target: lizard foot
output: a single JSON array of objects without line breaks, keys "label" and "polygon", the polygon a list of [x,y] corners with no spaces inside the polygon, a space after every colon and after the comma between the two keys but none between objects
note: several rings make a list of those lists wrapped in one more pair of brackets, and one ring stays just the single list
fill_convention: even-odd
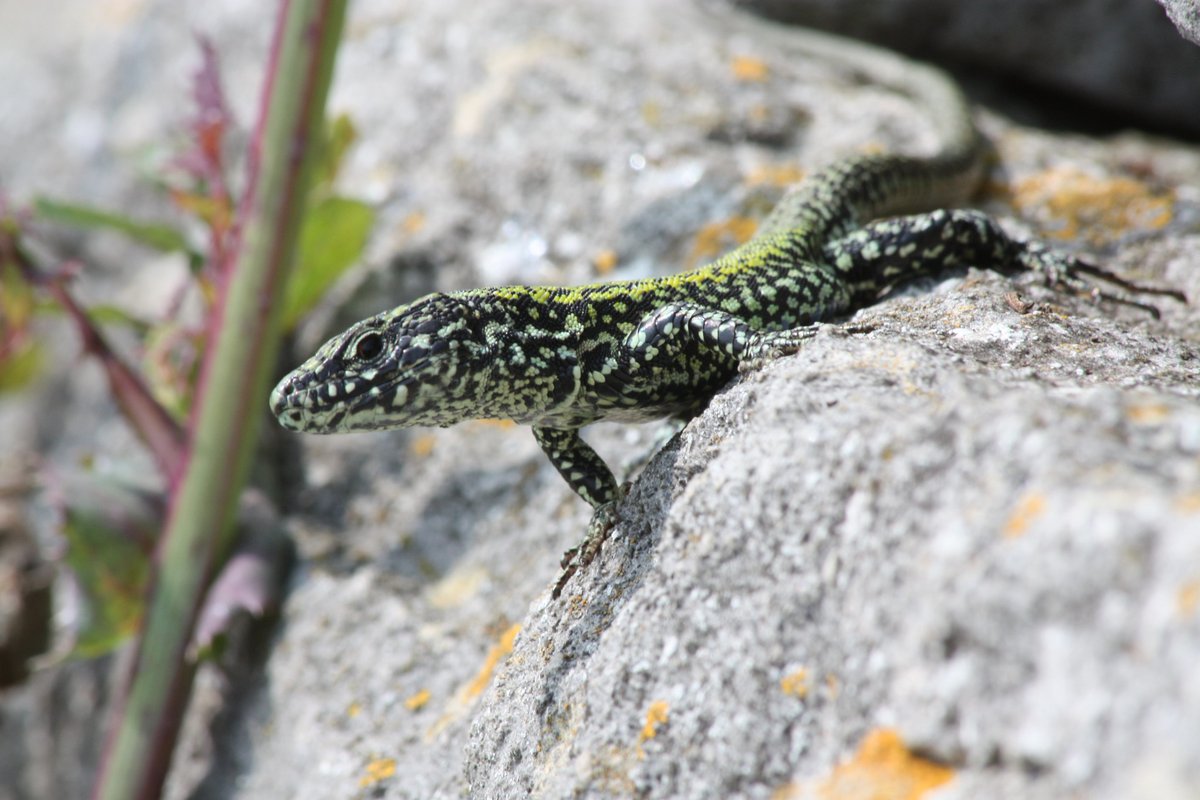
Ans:
[{"label": "lizard foot", "polygon": [[782,331],[764,332],[755,334],[742,355],[738,371],[745,372],[755,370],[776,359],[797,353],[807,341],[816,335],[820,326],[815,324]]},{"label": "lizard foot", "polygon": [[[1187,299],[1183,292],[1173,289],[1143,285],[1126,279],[1112,272],[1075,257],[1058,253],[1037,242],[1026,242],[1017,260],[1026,268],[1043,276],[1047,285],[1090,297],[1096,302],[1104,302],[1136,308],[1146,312],[1156,319],[1160,317],[1160,311],[1156,306],[1138,299],[1136,295],[1168,297],[1186,303]],[[1109,284],[1111,288],[1102,288],[1091,281],[1098,280]]]},{"label": "lizard foot", "polygon": [[627,490],[627,485],[621,487],[620,496],[616,499],[602,504],[595,509],[584,538],[579,545],[565,552],[560,564],[562,572],[552,591],[551,599],[558,599],[568,582],[579,570],[587,568],[599,553],[603,545],[618,520],[617,508],[620,498],[624,496]]}]

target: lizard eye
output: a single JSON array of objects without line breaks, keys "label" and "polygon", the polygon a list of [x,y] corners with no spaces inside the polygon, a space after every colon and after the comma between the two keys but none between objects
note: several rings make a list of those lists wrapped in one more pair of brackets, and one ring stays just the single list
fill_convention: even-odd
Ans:
[{"label": "lizard eye", "polygon": [[383,349],[383,340],[381,335],[376,332],[369,332],[358,339],[354,347],[354,353],[356,358],[363,361],[370,361],[379,355]]}]

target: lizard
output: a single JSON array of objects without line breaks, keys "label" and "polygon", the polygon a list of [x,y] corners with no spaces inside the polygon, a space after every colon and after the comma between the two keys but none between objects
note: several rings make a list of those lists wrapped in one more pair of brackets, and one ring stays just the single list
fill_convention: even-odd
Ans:
[{"label": "lizard", "polygon": [[[503,286],[431,294],[363,320],[328,341],[273,389],[269,406],[283,428],[318,433],[451,425],[469,419],[502,418],[531,426],[535,440],[573,491],[594,509],[582,544],[566,553],[552,596],[557,599],[574,573],[592,561],[616,520],[618,505],[627,490],[579,432],[584,426],[602,420],[630,423],[697,414],[738,372],[799,351],[821,324],[874,303],[892,287],[914,278],[977,265],[1006,273],[1033,270],[1057,287],[1157,313],[1157,308],[1134,298],[1140,292],[1186,300],[1179,291],[1137,285],[1079,258],[1009,236],[990,216],[960,207],[981,181],[986,147],[958,85],[942,71],[855,42],[856,55],[894,71],[899,63],[906,88],[928,104],[943,144],[933,155],[869,154],[837,160],[787,192],[748,242],[710,263],[680,274],[573,286]],[[846,45],[839,39],[807,32],[806,49],[831,57]],[[1101,290],[1094,280],[1105,280],[1112,288]]]}]

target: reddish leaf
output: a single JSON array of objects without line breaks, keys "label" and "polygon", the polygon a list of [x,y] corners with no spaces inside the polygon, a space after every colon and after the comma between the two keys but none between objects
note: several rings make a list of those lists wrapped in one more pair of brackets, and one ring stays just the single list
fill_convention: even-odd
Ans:
[{"label": "reddish leaf", "polygon": [[47,289],[74,321],[82,339],[85,352],[96,358],[106,373],[113,396],[127,421],[150,450],[167,477],[171,479],[178,475],[187,451],[187,433],[153,397],[139,376],[115,353],[87,314],[75,301],[59,281],[47,283]]},{"label": "reddish leaf", "polygon": [[184,163],[198,180],[219,188],[224,194],[223,159],[223,146],[225,132],[234,122],[226,102],[220,76],[217,54],[210,40],[200,35],[198,41],[201,54],[201,64],[193,76],[193,98],[195,105],[194,115],[189,126],[192,132],[194,149],[184,154]]},{"label": "reddish leaf", "polygon": [[261,493],[251,489],[244,493],[239,511],[238,538],[235,548],[206,594],[189,649],[192,659],[205,658],[220,650],[223,640],[240,617],[260,618],[279,609],[287,575],[294,558],[293,546],[270,503]]},{"label": "reddish leaf", "polygon": [[224,149],[225,135],[235,123],[224,96],[216,51],[208,39],[200,35],[198,42],[202,61],[193,78],[194,113],[188,124],[191,140],[191,146],[174,160],[174,164],[188,179],[188,185],[172,189],[172,198],[180,208],[196,214],[209,228],[210,240],[207,266],[212,271],[219,271],[227,261],[233,222],[233,203],[225,180]]}]

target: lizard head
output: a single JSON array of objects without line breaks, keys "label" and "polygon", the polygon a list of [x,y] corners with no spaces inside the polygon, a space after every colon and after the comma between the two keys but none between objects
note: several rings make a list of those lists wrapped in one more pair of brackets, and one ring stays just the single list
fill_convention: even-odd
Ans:
[{"label": "lizard head", "polygon": [[478,310],[454,295],[433,294],[362,321],[326,342],[313,356],[281,380],[270,395],[270,409],[284,428],[314,433],[326,433],[388,429],[420,425],[446,426],[462,420],[484,416],[478,407],[486,379],[489,348],[482,333]]}]

